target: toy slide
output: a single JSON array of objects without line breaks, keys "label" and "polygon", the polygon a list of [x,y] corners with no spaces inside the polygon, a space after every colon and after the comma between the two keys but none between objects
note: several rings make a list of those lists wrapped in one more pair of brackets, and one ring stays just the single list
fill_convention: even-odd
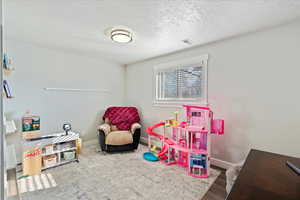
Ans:
[{"label": "toy slide", "polygon": [[166,145],[164,145],[161,151],[157,154],[159,158],[160,157],[164,155],[168,152],[168,146]]},{"label": "toy slide", "polygon": [[153,129],[157,128],[161,126],[164,126],[165,124],[166,123],[163,122],[159,123],[147,128],[146,131],[149,135],[157,137],[161,140],[165,138],[161,135],[157,133],[153,132]]},{"label": "toy slide", "polygon": [[[161,159],[166,157],[165,155],[168,150],[168,148],[164,146],[163,145],[163,149],[157,154],[156,154],[153,152],[145,152],[143,155],[144,159],[148,161],[154,162],[159,160],[160,157]],[[161,135],[152,131],[153,129],[158,127],[163,126],[166,124],[164,123],[159,123],[147,128],[146,131],[149,135],[159,138],[160,140],[164,140],[164,137]],[[156,148],[155,146],[154,150]]]},{"label": "toy slide", "polygon": [[164,142],[164,144],[160,152],[158,152],[157,156],[161,159],[159,160],[164,160],[168,158],[166,155],[166,154],[168,151],[170,145],[173,145],[173,142],[168,138],[153,131],[153,129],[157,128],[161,126],[165,126],[165,124],[166,123],[163,122],[159,123],[147,128],[146,131],[149,135],[153,136],[158,138]]}]

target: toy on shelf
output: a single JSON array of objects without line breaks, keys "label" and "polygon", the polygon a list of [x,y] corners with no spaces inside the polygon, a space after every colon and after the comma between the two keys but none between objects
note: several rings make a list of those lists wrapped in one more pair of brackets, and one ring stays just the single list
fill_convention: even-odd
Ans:
[{"label": "toy on shelf", "polygon": [[[177,165],[188,169],[188,175],[199,178],[205,178],[209,177],[211,149],[210,144],[210,138],[211,134],[216,134],[220,135],[224,134],[224,120],[218,119],[213,119],[213,112],[207,107],[203,107],[187,105],[183,105],[186,112],[186,121],[179,123],[178,116],[178,112],[175,112],[175,120],[169,120],[159,123],[147,128],[146,131],[148,134],[148,145],[150,150],[152,146],[151,143],[152,136],[158,138],[162,143],[162,148],[156,155],[158,159],[167,165],[177,164]],[[153,131],[155,129],[164,126],[164,131],[162,135]],[[166,128],[168,127],[172,128],[171,137],[166,137]],[[152,153],[151,151],[146,153]]]}]

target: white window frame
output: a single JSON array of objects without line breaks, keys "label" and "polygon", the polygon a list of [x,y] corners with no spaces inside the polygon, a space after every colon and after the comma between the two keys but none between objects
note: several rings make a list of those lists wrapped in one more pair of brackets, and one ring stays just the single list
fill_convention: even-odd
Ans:
[{"label": "white window frame", "polygon": [[[181,104],[203,105],[208,105],[208,58],[209,58],[208,54],[204,54],[199,56],[190,58],[171,61],[165,63],[159,64],[153,67],[153,105],[156,106],[167,106],[167,107],[171,106],[171,107],[175,106],[175,107],[183,105]],[[204,79],[203,80],[204,85],[203,88],[203,93],[202,97],[198,98],[170,98],[164,99],[162,100],[158,98],[157,87],[157,73],[167,69],[172,69],[184,67],[188,67],[190,66],[202,66],[203,68]]]}]

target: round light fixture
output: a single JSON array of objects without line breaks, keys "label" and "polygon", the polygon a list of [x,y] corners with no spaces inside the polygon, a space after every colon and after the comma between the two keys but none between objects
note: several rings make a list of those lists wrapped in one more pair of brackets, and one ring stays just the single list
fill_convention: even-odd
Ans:
[{"label": "round light fixture", "polygon": [[120,43],[128,43],[132,41],[132,33],[130,31],[123,29],[114,29],[112,30],[111,30],[110,34],[110,38],[114,41]]}]

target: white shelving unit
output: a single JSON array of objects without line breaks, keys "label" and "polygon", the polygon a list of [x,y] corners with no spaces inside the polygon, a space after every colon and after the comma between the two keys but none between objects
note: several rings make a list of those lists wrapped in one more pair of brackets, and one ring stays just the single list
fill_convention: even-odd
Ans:
[{"label": "white shelving unit", "polygon": [[[3,148],[4,160],[3,158],[4,164],[4,176],[3,178],[1,173],[1,182],[4,177],[4,190],[3,192],[1,188],[0,197],[2,199],[4,194],[5,199],[10,200],[20,199],[20,197],[17,185],[17,176],[16,172],[17,168],[17,161],[16,157],[15,148],[13,144],[7,144],[7,136],[16,132],[15,124],[13,120],[6,121],[5,116],[3,114],[5,110],[3,104],[3,99],[8,100],[9,100],[15,97],[7,97],[1,90],[3,98],[0,103],[2,103],[1,108],[2,115],[1,120],[3,120],[3,126],[1,130],[3,135],[0,137],[3,141]],[[9,59],[9,63],[6,63],[6,68],[4,68],[4,51],[1,43],[1,60],[2,58],[1,67],[1,75],[0,79],[3,85],[3,80],[9,79],[9,77],[14,73],[15,69],[11,67],[12,62],[12,58],[6,57],[6,59]],[[0,34],[2,40],[2,30]]]},{"label": "white shelving unit", "polygon": [[7,180],[6,184],[7,188],[6,192],[7,194],[7,199],[9,200],[18,199],[19,197],[19,193],[17,183],[17,178],[16,171],[17,163],[15,149],[14,145],[7,145],[5,149],[6,157],[6,163],[5,163],[7,174]]},{"label": "white shelving unit", "polygon": [[[42,149],[42,158],[52,155],[56,155],[56,163],[50,166],[46,166],[42,165],[42,170],[44,170],[62,165],[72,162],[76,161],[79,162],[79,158],[76,145],[76,140],[80,139],[78,133],[71,132],[70,131],[68,135],[64,135],[64,133],[52,134],[56,137],[50,138],[37,140],[29,141],[24,141],[23,146],[24,149],[27,149],[35,147],[41,147]],[[69,160],[64,159],[63,154],[68,151],[72,151],[75,155],[73,159],[67,159]],[[46,151],[46,146],[49,146],[47,145],[52,145],[54,149],[49,152]],[[64,147],[64,144],[68,144],[67,147]]]},{"label": "white shelving unit", "polygon": [[[2,76],[3,80],[2,81],[6,80],[8,78],[9,80],[9,76],[10,76],[15,72],[15,68],[12,68],[10,65],[9,68],[6,68],[2,67],[2,71],[3,77]],[[15,98],[13,96],[9,97],[7,97],[5,93],[3,95],[4,99],[11,99]],[[12,58],[8,58],[8,57],[6,58],[12,60]],[[12,90],[11,85],[10,86],[10,90]],[[0,59],[4,59],[3,57]],[[4,62],[3,65],[4,67]]]},{"label": "white shelving unit", "polygon": [[76,150],[78,148],[75,147],[71,147],[73,148],[67,148],[60,150],[56,150],[51,153],[42,153],[42,156],[53,155],[51,154],[56,154],[68,151]]},{"label": "white shelving unit", "polygon": [[[15,200],[19,199],[19,193],[17,185],[17,161],[16,157],[15,148],[13,144],[8,145],[6,141],[6,136],[8,135],[5,135],[4,138],[4,158],[5,156],[4,163],[5,174],[4,187],[4,194],[7,200]],[[4,134],[6,134],[6,128],[5,124],[3,128]]]},{"label": "white shelving unit", "polygon": [[6,160],[6,168],[7,170],[14,169],[16,168],[17,164],[16,155],[14,145],[7,145],[6,149],[6,153],[7,157]]}]

